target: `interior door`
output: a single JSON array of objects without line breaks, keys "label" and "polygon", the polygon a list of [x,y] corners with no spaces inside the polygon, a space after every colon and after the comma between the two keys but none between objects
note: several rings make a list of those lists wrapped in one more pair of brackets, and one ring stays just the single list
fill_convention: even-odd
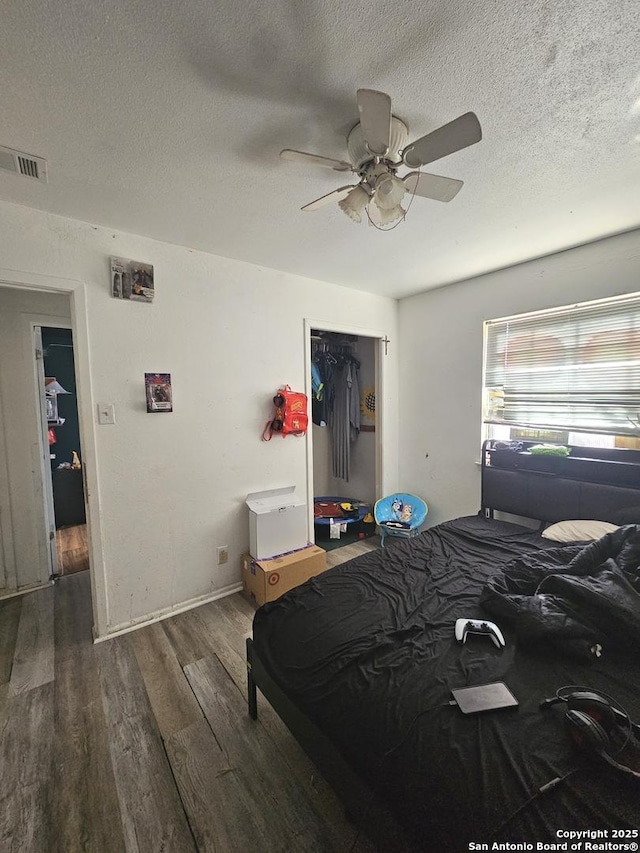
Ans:
[{"label": "interior door", "polygon": [[45,378],[41,326],[34,326],[34,351],[37,379],[37,387],[39,404],[39,414],[41,442],[41,462],[48,543],[49,547],[50,576],[57,575],[58,571],[56,540],[56,530],[49,444],[45,391]]}]

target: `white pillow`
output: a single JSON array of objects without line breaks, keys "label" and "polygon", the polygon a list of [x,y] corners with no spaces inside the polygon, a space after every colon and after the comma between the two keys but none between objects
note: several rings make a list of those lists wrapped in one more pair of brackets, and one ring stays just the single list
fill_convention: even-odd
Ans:
[{"label": "white pillow", "polygon": [[551,525],[542,531],[542,537],[559,542],[569,542],[595,540],[600,538],[606,534],[617,530],[618,526],[608,522],[593,520],[567,520]]}]

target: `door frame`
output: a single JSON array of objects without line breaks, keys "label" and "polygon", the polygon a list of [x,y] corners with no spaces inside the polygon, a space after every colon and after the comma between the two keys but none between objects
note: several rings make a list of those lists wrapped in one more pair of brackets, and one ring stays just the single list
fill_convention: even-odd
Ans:
[{"label": "door frame", "polygon": [[[66,294],[70,300],[71,326],[73,337],[77,400],[81,442],[83,449],[83,472],[87,513],[87,528],[93,615],[93,629],[94,639],[107,634],[108,621],[105,569],[103,554],[103,530],[101,520],[98,480],[98,453],[94,413],[95,409],[90,363],[89,328],[87,290],[85,283],[77,280],[8,269],[0,267],[0,286]],[[49,318],[44,325],[50,325]]]},{"label": "door frame", "polygon": [[[376,500],[383,495],[386,458],[384,438],[386,413],[384,404],[388,365],[383,349],[384,341],[387,337],[387,332],[380,330],[321,320],[304,319],[304,338],[305,392],[309,401],[312,397],[312,380],[311,376],[312,350],[311,333],[312,329],[370,338],[374,340],[374,380],[376,399],[375,424],[375,472],[374,479]],[[314,481],[313,431],[310,426],[307,432],[307,479],[308,538],[310,542],[314,541],[314,519],[313,515]]]}]

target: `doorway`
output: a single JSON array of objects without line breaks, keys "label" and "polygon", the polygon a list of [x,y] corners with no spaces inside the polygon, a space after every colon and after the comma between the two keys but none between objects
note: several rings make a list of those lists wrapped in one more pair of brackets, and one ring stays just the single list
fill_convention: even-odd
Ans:
[{"label": "doorway", "polygon": [[62,576],[89,569],[89,559],[82,462],[82,453],[76,388],[73,334],[71,328],[36,326],[36,360],[41,358],[44,370],[44,390],[47,416],[45,452],[49,460],[56,542],[57,575]]},{"label": "doorway", "polygon": [[52,546],[47,521],[45,487],[48,477],[38,414],[39,400],[34,355],[33,325],[62,326],[73,330],[77,397],[83,453],[82,470],[86,501],[88,553],[94,640],[102,639],[108,634],[109,616],[102,539],[103,535],[97,473],[98,458],[92,389],[87,288],[82,281],[43,274],[0,268],[0,581],[4,581],[0,597],[16,595],[50,584],[56,548]]},{"label": "doorway", "polygon": [[[77,390],[73,366],[71,374],[46,373],[49,380],[62,379],[66,384],[50,385],[49,391],[56,388],[74,393],[57,395],[45,392],[45,370],[41,337],[42,329],[49,329],[51,335],[65,335],[67,344],[71,338],[74,321],[73,295],[56,287],[23,286],[0,276],[0,502],[0,549],[3,565],[0,574],[0,598],[6,598],[48,586],[58,577],[58,553],[52,483],[52,453],[56,443],[49,444],[49,428],[59,428],[71,418],[61,400],[71,398],[76,425],[78,421]],[[91,538],[85,533],[81,542],[68,550],[85,549],[84,567],[88,566],[88,557]],[[80,557],[77,553],[72,555],[77,566]]]},{"label": "doorway", "polygon": [[[323,323],[309,324],[307,330],[308,371],[307,375],[310,418],[308,474],[308,496],[313,534],[309,539],[327,550],[344,547],[375,533],[375,525],[370,521],[375,501],[379,497],[382,478],[381,412],[376,404],[380,398],[381,340],[384,334],[361,329],[328,327]],[[344,517],[337,518],[332,515],[332,508],[344,502],[352,504],[350,510],[343,509]]]}]

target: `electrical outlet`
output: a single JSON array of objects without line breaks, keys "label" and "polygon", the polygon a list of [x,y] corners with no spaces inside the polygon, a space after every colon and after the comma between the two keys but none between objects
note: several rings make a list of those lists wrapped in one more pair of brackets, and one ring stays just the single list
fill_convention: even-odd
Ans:
[{"label": "electrical outlet", "polygon": [[217,564],[220,565],[228,563],[228,546],[219,546],[217,549]]}]

